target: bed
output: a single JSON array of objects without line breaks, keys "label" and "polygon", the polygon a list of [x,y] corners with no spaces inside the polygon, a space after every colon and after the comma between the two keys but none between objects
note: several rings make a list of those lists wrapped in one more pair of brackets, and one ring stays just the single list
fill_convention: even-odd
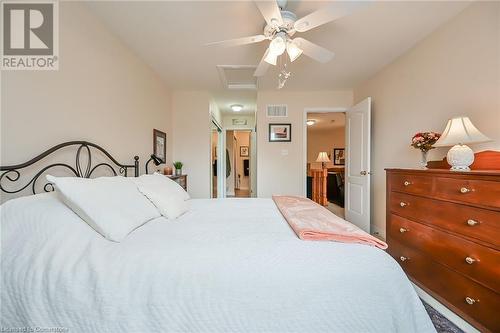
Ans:
[{"label": "bed", "polygon": [[56,194],[49,192],[10,200],[1,206],[1,327],[28,327],[65,328],[72,332],[436,332],[422,304],[401,268],[385,251],[365,245],[300,240],[287,224],[271,199],[206,199],[190,200],[190,210],[174,221],[161,217],[147,223],[136,230],[120,243],[110,242],[97,233],[60,201]]}]

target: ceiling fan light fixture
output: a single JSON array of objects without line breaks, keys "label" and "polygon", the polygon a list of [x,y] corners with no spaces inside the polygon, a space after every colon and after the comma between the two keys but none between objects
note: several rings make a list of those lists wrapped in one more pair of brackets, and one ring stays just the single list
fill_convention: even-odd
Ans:
[{"label": "ceiling fan light fixture", "polygon": [[291,41],[287,43],[287,45],[286,49],[291,62],[292,62],[295,60],[302,54],[303,50],[298,47],[293,41]]},{"label": "ceiling fan light fixture", "polygon": [[268,53],[264,59],[264,61],[268,63],[269,64],[276,66],[277,62],[277,57],[279,56],[272,53],[273,52],[268,52]]},{"label": "ceiling fan light fixture", "polygon": [[284,53],[286,49],[287,44],[286,40],[282,35],[278,34],[271,42],[269,48],[270,52],[268,52],[274,55],[274,56],[278,56]]},{"label": "ceiling fan light fixture", "polygon": [[238,112],[242,111],[243,107],[243,105],[239,104],[234,104],[230,106],[232,110],[232,111],[237,112]]},{"label": "ceiling fan light fixture", "polygon": [[308,126],[311,126],[315,124],[316,122],[316,120],[310,119],[311,120],[307,120],[306,123]]}]

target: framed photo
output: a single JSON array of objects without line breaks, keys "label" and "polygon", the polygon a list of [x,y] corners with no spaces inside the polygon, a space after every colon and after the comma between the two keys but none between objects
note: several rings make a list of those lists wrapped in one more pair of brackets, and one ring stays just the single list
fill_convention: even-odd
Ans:
[{"label": "framed photo", "polygon": [[333,151],[333,161],[334,165],[345,165],[345,148],[335,148]]},{"label": "framed photo", "polygon": [[248,157],[249,155],[249,147],[247,146],[240,146],[240,157]]},{"label": "framed photo", "polygon": [[154,155],[158,157],[164,164],[166,161],[166,133],[155,129],[153,131],[153,151]]},{"label": "framed photo", "polygon": [[273,123],[269,124],[269,142],[291,142],[291,124],[278,124]]}]

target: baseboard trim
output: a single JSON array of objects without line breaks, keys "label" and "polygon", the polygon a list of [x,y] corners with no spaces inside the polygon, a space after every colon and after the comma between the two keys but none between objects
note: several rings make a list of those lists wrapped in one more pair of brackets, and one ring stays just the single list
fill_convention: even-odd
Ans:
[{"label": "baseboard trim", "polygon": [[462,330],[467,333],[482,333],[470,324],[453,312],[422,289],[416,285],[412,281],[412,283],[419,297],[427,303],[437,311],[453,323]]}]

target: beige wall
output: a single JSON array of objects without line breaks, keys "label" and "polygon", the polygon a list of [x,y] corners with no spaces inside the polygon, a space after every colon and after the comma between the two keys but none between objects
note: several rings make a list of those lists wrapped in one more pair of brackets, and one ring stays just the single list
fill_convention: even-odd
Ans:
[{"label": "beige wall", "polygon": [[[87,140],[101,145],[122,163],[132,163],[134,154],[140,155],[142,172],[147,158],[152,152],[152,131],[154,127],[167,133],[167,159],[171,162],[172,150],[170,96],[169,89],[156,74],[104,27],[98,19],[80,3],[60,2],[60,62],[58,71],[3,71],[1,81],[1,165],[22,163],[46,149],[61,142],[73,140]],[[69,161],[74,164],[74,154]]]},{"label": "beige wall", "polygon": [[[302,92],[272,90],[258,92],[257,98],[257,185],[258,197],[270,197],[274,194],[305,195],[305,155],[304,134],[305,130],[304,109],[309,108],[349,108],[352,104],[353,95],[351,91],[320,91]],[[269,123],[292,123],[292,141],[288,143],[268,142],[268,129]],[[288,104],[288,118],[267,118],[266,113],[267,104]]]},{"label": "beige wall", "polygon": [[309,127],[307,129],[307,160],[310,164],[312,168],[321,168],[322,163],[316,161],[319,152],[326,151],[332,161],[324,165],[327,167],[336,167],[333,163],[333,148],[345,148],[345,126],[337,127],[330,129],[324,129],[316,130]]},{"label": "beige wall", "polygon": [[188,191],[193,198],[210,198],[211,156],[210,150],[211,142],[211,134],[210,95],[204,91],[174,91],[172,94],[172,109],[173,115],[172,119],[174,140],[173,155],[173,160],[177,160],[184,163],[183,172],[188,175]]},{"label": "beige wall", "polygon": [[[373,97],[372,122],[372,230],[385,234],[385,167],[417,167],[420,156],[419,152],[409,146],[410,139],[416,131],[435,131],[442,132],[448,118],[466,114],[480,130],[495,141],[486,144],[470,145],[473,150],[493,149],[500,150],[500,3],[474,3],[463,12],[422,41],[411,50],[370,79],[355,89],[355,101],[360,101],[369,96]],[[447,149],[439,148],[430,152],[430,160],[441,159],[446,153]]]}]

